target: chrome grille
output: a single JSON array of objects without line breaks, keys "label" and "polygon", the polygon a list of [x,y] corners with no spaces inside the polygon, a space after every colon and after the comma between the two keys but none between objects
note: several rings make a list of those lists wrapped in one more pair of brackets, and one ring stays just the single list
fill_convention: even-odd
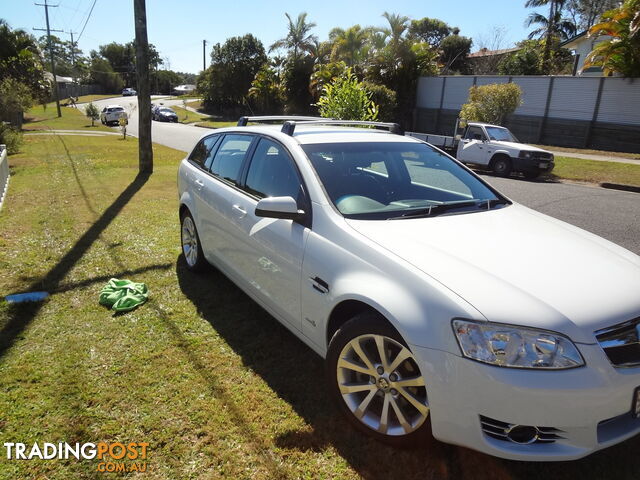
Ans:
[{"label": "chrome grille", "polygon": [[[511,441],[508,435],[512,428],[517,426],[517,425],[492,419],[484,416],[480,416],[481,427],[483,432],[487,435],[498,440],[509,442]],[[538,433],[534,441],[530,442],[539,444],[546,443],[553,443],[557,440],[566,438],[560,435],[563,431],[553,427],[546,427],[536,426],[531,428],[537,429]]]},{"label": "chrome grille", "polygon": [[595,334],[599,344],[612,364],[617,367],[632,367],[640,365],[640,316],[635,319],[610,327],[596,331]]}]

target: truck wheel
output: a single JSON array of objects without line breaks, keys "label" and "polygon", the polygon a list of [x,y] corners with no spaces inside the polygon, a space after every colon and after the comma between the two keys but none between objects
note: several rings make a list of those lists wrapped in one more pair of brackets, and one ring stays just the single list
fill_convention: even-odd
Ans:
[{"label": "truck wheel", "polygon": [[498,156],[493,159],[491,166],[492,170],[496,176],[504,177],[508,177],[512,170],[512,166],[511,159],[505,156]]}]

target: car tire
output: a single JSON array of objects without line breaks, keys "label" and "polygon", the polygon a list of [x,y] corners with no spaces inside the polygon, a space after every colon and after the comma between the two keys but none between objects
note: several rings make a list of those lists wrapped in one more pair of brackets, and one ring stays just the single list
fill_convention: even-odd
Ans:
[{"label": "car tire", "polygon": [[181,241],[182,251],[188,269],[195,272],[203,271],[207,264],[207,263],[202,250],[201,244],[194,220],[191,214],[187,210],[181,217]]},{"label": "car tire", "polygon": [[[382,442],[398,447],[416,446],[432,438],[426,388],[417,360],[396,330],[380,314],[367,312],[355,316],[337,330],[330,342],[326,359],[326,375],[330,393],[342,412],[356,429]],[[381,350],[387,358],[382,361]]]},{"label": "car tire", "polygon": [[511,159],[503,155],[495,157],[492,161],[491,166],[493,172],[496,176],[503,177],[508,177],[512,170],[512,164]]}]

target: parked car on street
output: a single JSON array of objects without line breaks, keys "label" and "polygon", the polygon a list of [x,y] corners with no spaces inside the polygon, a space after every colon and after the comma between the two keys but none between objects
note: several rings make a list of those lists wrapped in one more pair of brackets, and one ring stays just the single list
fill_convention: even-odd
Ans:
[{"label": "parked car on street", "polygon": [[152,109],[152,120],[170,122],[178,122],[178,117],[175,111],[168,107],[157,106],[159,107]]},{"label": "parked car on street", "polygon": [[122,95],[125,96],[133,96],[137,95],[137,91],[132,88],[125,88],[124,90],[123,88]]},{"label": "parked car on street", "polygon": [[477,122],[457,122],[455,130],[457,134],[453,137],[449,136],[415,133],[407,134],[425,141],[451,154],[463,163],[491,169],[497,176],[507,177],[513,172],[521,172],[526,179],[534,179],[544,173],[550,173],[555,166],[554,155],[550,152],[534,146],[520,143],[513,133],[506,128],[501,126]]},{"label": "parked car on street", "polygon": [[352,425],[375,438],[393,445],[409,445],[426,436],[508,459],[545,461],[577,459],[640,434],[640,257],[604,239],[511,201],[458,161],[425,142],[403,135],[396,124],[336,121],[298,117],[242,117],[237,125],[205,134],[179,166],[178,183],[182,250],[187,268],[198,272],[212,263],[326,361],[328,390]]},{"label": "parked car on street", "polygon": [[121,117],[127,119],[128,124],[128,117],[126,112],[122,106],[118,105],[108,105],[101,110],[100,119],[102,124],[109,125],[114,125],[119,123]]}]

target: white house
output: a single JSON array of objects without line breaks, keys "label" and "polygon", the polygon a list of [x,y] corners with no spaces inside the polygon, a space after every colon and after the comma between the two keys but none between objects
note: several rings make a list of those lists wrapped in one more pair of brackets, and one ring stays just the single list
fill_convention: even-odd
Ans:
[{"label": "white house", "polygon": [[584,69],[585,60],[588,55],[596,45],[604,41],[612,39],[611,37],[606,35],[596,36],[589,35],[588,31],[584,31],[561,43],[560,46],[571,50],[577,58],[577,74],[583,76],[602,76],[603,74],[601,67],[591,67]]}]

